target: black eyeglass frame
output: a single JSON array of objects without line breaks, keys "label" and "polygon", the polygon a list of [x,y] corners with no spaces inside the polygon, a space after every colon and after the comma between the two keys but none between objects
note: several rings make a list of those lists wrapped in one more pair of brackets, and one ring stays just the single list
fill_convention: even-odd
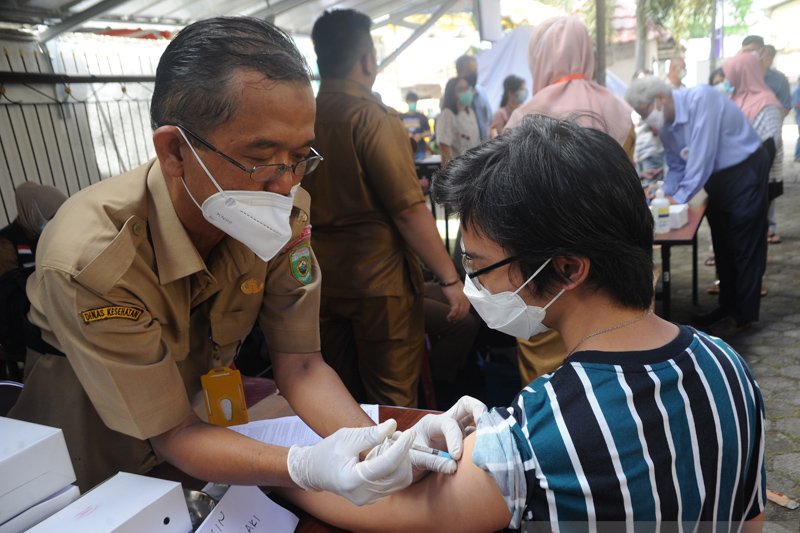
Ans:
[{"label": "black eyeglass frame", "polygon": [[[201,144],[241,170],[249,174],[251,180],[259,183],[263,183],[280,177],[289,169],[295,177],[303,177],[313,172],[324,159],[313,147],[309,146],[309,148],[313,154],[291,165],[283,163],[268,164],[264,165],[256,165],[249,169],[244,165],[240,163],[217,148],[200,136],[181,124],[168,122],[163,124],[177,127]],[[275,175],[263,180],[254,179],[253,174],[261,168],[271,168],[275,169]],[[299,175],[296,171],[297,167],[302,164],[307,164],[307,170],[303,173]],[[315,163],[309,166],[310,161]]]},{"label": "black eyeglass frame", "polygon": [[518,258],[515,256],[510,256],[485,267],[470,273],[466,264],[465,264],[468,260],[466,255],[463,255],[462,258],[463,259],[462,264],[465,270],[466,275],[471,279],[474,279],[480,276],[517,260]]}]

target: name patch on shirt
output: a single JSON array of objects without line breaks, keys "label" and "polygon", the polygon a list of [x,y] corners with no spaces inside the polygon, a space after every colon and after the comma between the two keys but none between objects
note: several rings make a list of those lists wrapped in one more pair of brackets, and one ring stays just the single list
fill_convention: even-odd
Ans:
[{"label": "name patch on shirt", "polygon": [[81,312],[81,317],[86,324],[102,320],[120,318],[134,321],[139,319],[143,311],[137,308],[125,306],[108,306],[106,307],[91,309]]}]

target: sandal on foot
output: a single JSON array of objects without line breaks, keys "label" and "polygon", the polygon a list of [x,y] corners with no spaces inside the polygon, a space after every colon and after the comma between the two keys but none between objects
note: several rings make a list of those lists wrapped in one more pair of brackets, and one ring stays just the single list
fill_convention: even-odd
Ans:
[{"label": "sandal on foot", "polygon": [[710,256],[704,261],[704,265],[707,266],[715,266],[715,256]]},{"label": "sandal on foot", "polygon": [[774,233],[769,235],[768,236],[768,243],[773,244],[778,244],[782,242],[780,235]]},{"label": "sandal on foot", "polygon": [[707,290],[708,294],[719,294],[720,290],[719,286],[720,282],[719,280],[715,280],[714,282],[707,287]]}]

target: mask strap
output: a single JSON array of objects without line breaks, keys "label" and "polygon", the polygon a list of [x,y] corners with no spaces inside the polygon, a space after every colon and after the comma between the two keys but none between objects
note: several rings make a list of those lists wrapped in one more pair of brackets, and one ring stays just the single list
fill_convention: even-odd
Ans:
[{"label": "mask strap", "polygon": [[534,272],[513,294],[515,294],[519,293],[522,289],[524,287],[537,275],[543,270],[552,259],[553,258],[550,258]]},{"label": "mask strap", "polygon": [[186,191],[190,198],[197,207],[202,211],[202,208],[198,203],[192,194],[189,190],[182,176],[179,177],[179,178]]},{"label": "mask strap", "polygon": [[552,300],[547,304],[543,307],[543,310],[547,310],[565,291],[567,289],[563,288],[562,288]]},{"label": "mask strap", "polygon": [[[186,142],[189,148],[204,171],[217,189],[221,193],[225,196],[225,192],[218,184],[202,160],[199,156],[194,148],[188,139],[180,126],[177,127],[181,135]],[[185,182],[183,187],[186,187]],[[192,197],[193,201],[195,199]],[[195,201],[196,205],[198,203]]]}]

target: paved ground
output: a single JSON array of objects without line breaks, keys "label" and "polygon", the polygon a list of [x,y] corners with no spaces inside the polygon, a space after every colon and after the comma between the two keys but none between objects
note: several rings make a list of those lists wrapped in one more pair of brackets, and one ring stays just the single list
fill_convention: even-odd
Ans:
[{"label": "paved ground", "polygon": [[[767,436],[766,463],[768,487],[800,501],[800,275],[800,163],[793,162],[794,146],[799,133],[792,117],[787,120],[783,133],[785,142],[784,195],[777,200],[778,233],[782,236],[782,243],[769,246],[767,271],[765,281],[770,293],[762,299],[760,323],[751,330],[731,340],[731,344],[749,363],[764,395],[767,415]],[[675,247],[672,254],[673,276],[673,321],[686,323],[693,313],[714,309],[717,297],[707,294],[705,288],[713,281],[714,271],[712,267],[703,266],[702,262],[709,255],[710,235],[708,226],[704,221],[699,234],[699,309],[691,304],[691,247]],[[800,509],[791,511],[769,502],[766,513],[768,523],[766,531],[800,531]]]}]

